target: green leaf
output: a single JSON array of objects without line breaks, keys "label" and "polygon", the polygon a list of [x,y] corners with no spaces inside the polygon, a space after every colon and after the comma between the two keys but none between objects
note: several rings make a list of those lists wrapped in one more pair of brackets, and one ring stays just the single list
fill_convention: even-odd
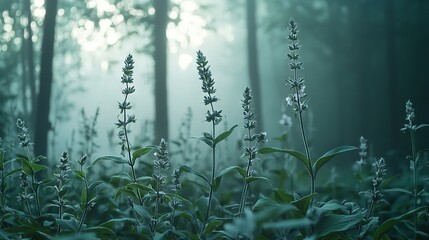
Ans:
[{"label": "green leaf", "polygon": [[204,235],[212,233],[212,232],[224,223],[224,221],[220,220],[214,220],[207,223],[206,228],[205,228],[203,233],[202,236],[204,236]]},{"label": "green leaf", "polygon": [[32,176],[34,173],[34,172],[29,161],[27,159],[23,158],[19,158],[18,160],[20,160],[22,169],[23,173],[24,172],[28,175]]},{"label": "green leaf", "polygon": [[100,227],[105,227],[111,229],[115,227],[115,225],[119,225],[123,226],[123,224],[127,222],[133,224],[137,224],[136,220],[133,218],[116,218],[109,220],[97,226]]},{"label": "green leaf", "polygon": [[235,125],[227,131],[224,132],[217,136],[214,140],[214,145],[215,145],[222,141],[231,135],[233,131],[238,125]]},{"label": "green leaf", "polygon": [[281,229],[281,231],[286,231],[292,229],[300,229],[309,227],[312,223],[312,222],[310,219],[306,218],[302,218],[300,219],[296,219],[284,220],[275,222],[265,223],[261,226],[264,228],[267,229]]},{"label": "green leaf", "polygon": [[291,202],[291,204],[292,204],[298,208],[301,212],[301,213],[306,214],[306,213],[313,198],[313,197],[317,195],[317,193],[313,193],[305,196],[301,198]]},{"label": "green leaf", "polygon": [[86,188],[84,188],[81,193],[81,199],[80,206],[81,210],[84,210],[87,202],[87,192]]},{"label": "green leaf", "polygon": [[129,162],[123,158],[121,157],[116,156],[112,156],[108,155],[110,156],[103,156],[98,158],[87,167],[89,168],[93,166],[99,162],[104,161],[112,161],[116,163],[117,164],[129,164]]},{"label": "green leaf", "polygon": [[427,209],[427,207],[421,207],[416,209],[415,209],[408,212],[399,216],[392,218],[389,219],[382,223],[375,231],[373,235],[373,238],[376,240],[381,239],[384,234],[386,233],[397,224],[404,220],[413,216],[413,215],[418,213]]},{"label": "green leaf", "polygon": [[13,175],[13,174],[21,171],[23,169],[16,169],[12,171],[7,173],[4,177],[5,178],[7,178],[9,176]]},{"label": "green leaf", "polygon": [[78,170],[73,170],[74,175],[80,179],[83,180],[87,177],[86,176],[85,172]]},{"label": "green leaf", "polygon": [[286,213],[297,210],[296,207],[290,204],[271,204],[271,206],[268,200],[265,207],[255,212],[255,218],[258,224],[261,224],[269,222],[273,220],[274,219],[278,219],[278,216],[284,215]]},{"label": "green leaf", "polygon": [[115,175],[111,177],[110,182],[114,187],[119,188],[117,187],[122,187],[132,182],[133,182],[131,178],[131,177],[124,173],[120,175]]},{"label": "green leaf", "polygon": [[244,180],[248,183],[250,183],[254,181],[260,180],[264,180],[270,183],[271,187],[273,187],[273,182],[269,179],[265,177],[259,176],[250,176],[248,177]]},{"label": "green leaf", "polygon": [[147,154],[152,151],[155,147],[156,146],[148,146],[135,150],[132,154],[132,162],[134,163],[136,159],[137,159],[142,156]]},{"label": "green leaf", "polygon": [[429,127],[429,124],[421,124],[417,126],[415,130],[417,131],[418,130],[425,127]]},{"label": "green leaf", "polygon": [[33,168],[34,173],[36,173],[40,171],[48,169],[48,167],[47,166],[33,163],[30,163],[32,170]]},{"label": "green leaf", "polygon": [[359,213],[357,214],[349,215],[329,214],[322,217],[318,222],[315,227],[315,231],[317,232],[318,237],[322,237],[332,233],[338,232],[342,232],[354,227],[362,220],[362,215],[363,214]]},{"label": "green leaf", "polygon": [[86,229],[85,230],[84,232],[94,233],[98,236],[96,237],[107,239],[116,239],[117,237],[115,233],[110,229],[106,227],[90,227]]},{"label": "green leaf", "polygon": [[139,190],[141,191],[141,195],[143,193],[154,192],[154,189],[148,186],[146,186],[140,183],[136,183],[132,182],[134,183],[130,183],[125,186],[125,188],[126,188],[130,189],[134,191]]},{"label": "green leaf", "polygon": [[274,199],[279,202],[284,203],[289,203],[293,201],[294,201],[294,197],[290,194],[285,191],[286,190],[280,189],[274,189]]},{"label": "green leaf", "polygon": [[239,173],[244,178],[246,175],[246,170],[243,169],[237,166],[233,166],[226,168],[221,171],[214,179],[213,186],[214,191],[217,191],[218,187],[219,188],[222,178],[224,175],[229,173],[233,171],[235,171]]},{"label": "green leaf", "polygon": [[276,206],[280,205],[271,199],[267,198],[260,198],[262,199],[258,199],[256,203],[253,205],[252,210],[252,211],[256,212],[264,209],[268,207]]},{"label": "green leaf", "polygon": [[202,174],[197,171],[196,171],[191,168],[187,166],[182,166],[178,169],[182,172],[186,172],[191,173],[201,178],[207,182],[210,187],[211,185],[211,184],[209,180]]},{"label": "green leaf", "polygon": [[207,210],[208,202],[208,197],[202,196],[201,196],[198,201],[197,204],[197,216],[199,220],[203,221],[205,218],[205,214]]},{"label": "green leaf", "polygon": [[294,157],[303,163],[305,167],[310,174],[311,171],[310,167],[311,169],[310,161],[305,155],[299,152],[292,150],[282,149],[267,147],[263,147],[258,150],[259,153],[261,154],[280,153],[286,153]]},{"label": "green leaf", "polygon": [[317,174],[317,173],[323,165],[324,165],[333,158],[338,155],[342,153],[348,152],[353,150],[357,150],[359,148],[352,146],[340,146],[342,147],[338,147],[327,152],[318,159],[316,161],[313,165],[314,173],[315,177]]},{"label": "green leaf", "polygon": [[214,140],[212,135],[210,133],[204,132],[203,135],[204,136],[199,138],[195,137],[192,137],[199,140],[205,143],[211,148],[213,148],[214,144]]},{"label": "green leaf", "polygon": [[403,193],[411,196],[414,194],[410,191],[402,188],[391,188],[389,189],[383,189],[383,192],[396,193]]}]

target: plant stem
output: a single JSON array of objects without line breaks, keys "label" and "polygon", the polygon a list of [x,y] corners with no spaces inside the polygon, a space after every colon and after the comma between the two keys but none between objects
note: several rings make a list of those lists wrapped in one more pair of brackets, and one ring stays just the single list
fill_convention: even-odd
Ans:
[{"label": "plant stem", "polygon": [[[249,183],[246,182],[246,179],[243,180],[245,180],[245,184],[242,192],[240,204],[239,210],[238,217],[241,217],[244,210],[245,205],[247,197],[248,187],[249,187]],[[250,175],[250,169],[252,162],[251,164],[252,159],[250,158],[253,156],[249,156],[246,171],[246,177],[249,177]],[[248,135],[250,139],[251,137],[251,132],[249,127],[248,129]],[[250,150],[251,147],[251,142],[249,140],[248,146]]]},{"label": "plant stem", "polygon": [[[300,124],[301,133],[307,158],[308,158],[309,162],[309,164],[308,168],[311,179],[310,194],[313,194],[315,191],[315,176],[313,172],[312,163],[311,157],[309,149],[308,142],[305,131],[304,126],[302,112],[302,110],[301,109],[298,113]],[[301,100],[299,96],[299,91],[297,87],[296,91],[297,95],[298,105],[301,105]],[[295,76],[296,74],[296,69],[295,71]],[[312,200],[311,203],[313,202]]]},{"label": "plant stem", "polygon": [[[417,182],[417,167],[416,150],[415,141],[414,130],[410,129],[410,134],[412,151],[412,155],[413,167],[412,172],[413,170],[413,182],[414,188],[413,192],[414,202],[414,210],[417,209],[417,193],[418,189]],[[414,240],[416,239],[417,225],[417,215],[415,212],[414,217],[414,229],[413,238]]]},{"label": "plant stem", "polygon": [[[159,205],[160,195],[159,193],[160,185],[159,183],[160,179],[157,180],[156,195],[157,193],[156,197],[155,214],[155,219],[159,220],[158,219],[158,215]],[[161,177],[161,172],[159,167],[158,170],[158,177]]]},{"label": "plant stem", "polygon": [[[201,235],[204,232],[209,215],[211,204],[213,192],[213,187],[215,171],[216,161],[216,145],[213,141],[212,151],[212,169],[211,180],[210,189],[207,207],[204,221],[203,226],[201,231]],[[216,123],[214,118],[212,121],[212,137],[214,141],[215,138],[215,130]],[[215,111],[212,103],[210,103],[211,109],[214,114],[214,110]],[[208,93],[210,99],[211,96],[211,95],[212,94]]]},{"label": "plant stem", "polygon": [[[128,135],[126,121],[127,123],[126,109],[124,109],[123,112],[124,129],[124,134],[127,146],[128,160],[128,164],[130,165],[132,174],[132,178],[134,183],[137,183],[136,173],[135,171],[134,164],[132,160],[131,153],[130,145]],[[143,201],[139,190],[137,188],[137,194],[140,205],[143,205]],[[128,94],[126,94],[125,97],[124,102],[126,102],[128,97]],[[126,83],[126,88],[128,88],[128,83]]]},{"label": "plant stem", "polygon": [[[89,191],[88,184],[86,176],[85,175],[84,182],[85,184],[86,198],[84,210],[84,212],[83,212],[80,220],[78,229],[78,233],[80,233],[81,229],[82,226],[86,218],[88,209],[88,205],[89,201],[88,200],[90,196],[89,195]],[[82,170],[82,164],[81,166],[81,172]]]}]

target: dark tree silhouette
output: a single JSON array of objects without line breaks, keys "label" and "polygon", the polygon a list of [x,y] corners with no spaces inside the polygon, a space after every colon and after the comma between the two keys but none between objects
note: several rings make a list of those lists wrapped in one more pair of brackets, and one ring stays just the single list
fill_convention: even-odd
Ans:
[{"label": "dark tree silhouette", "polygon": [[257,39],[257,34],[256,11],[256,0],[247,0],[246,5],[246,14],[247,36],[247,49],[248,57],[247,55],[248,64],[248,68],[250,81],[250,85],[254,99],[254,103],[256,115],[256,118],[258,129],[263,129],[263,125],[262,116],[263,114],[261,105],[262,99],[261,100],[260,77],[258,64]]},{"label": "dark tree silhouette", "polygon": [[168,120],[167,75],[167,41],[166,32],[168,20],[168,8],[169,0],[154,0],[155,15],[154,36],[154,51],[153,56],[155,64],[155,121],[154,125],[155,133],[155,142],[159,142],[161,138],[168,139],[169,135],[168,126],[169,121]]},{"label": "dark tree silhouette", "polygon": [[46,13],[43,26],[43,35],[41,53],[40,82],[37,111],[36,116],[35,143],[34,150],[36,155],[40,155],[47,156],[48,134],[50,127],[49,117],[51,94],[53,78],[53,64],[54,48],[55,30],[58,0],[50,0],[45,2]]}]

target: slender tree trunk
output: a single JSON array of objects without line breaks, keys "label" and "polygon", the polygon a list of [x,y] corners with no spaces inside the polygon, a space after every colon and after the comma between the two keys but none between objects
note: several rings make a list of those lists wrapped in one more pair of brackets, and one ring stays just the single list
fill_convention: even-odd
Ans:
[{"label": "slender tree trunk", "polygon": [[254,105],[256,114],[257,128],[259,130],[263,129],[263,120],[262,118],[263,114],[261,104],[262,100],[261,96],[260,81],[260,77],[258,65],[257,31],[256,16],[256,0],[247,0],[246,5],[246,12],[247,34],[248,66],[250,81],[250,87],[252,91],[254,98]]},{"label": "slender tree trunk", "polygon": [[168,8],[169,0],[154,0],[155,15],[154,38],[154,44],[155,48],[153,57],[155,64],[155,121],[154,125],[155,131],[155,142],[159,142],[163,138],[167,140],[169,136],[168,122],[168,106],[167,102],[168,98],[167,89],[167,43],[166,32],[168,20]]},{"label": "slender tree trunk", "polygon": [[46,13],[43,25],[43,35],[41,53],[40,83],[40,87],[39,91],[35,133],[35,154],[40,155],[47,156],[48,140],[48,133],[51,127],[49,120],[50,104],[51,92],[53,80],[53,66],[54,48],[55,30],[58,0],[46,0],[45,5]]},{"label": "slender tree trunk", "polygon": [[31,0],[24,0],[24,9],[27,16],[27,22],[26,31],[28,35],[27,39],[25,40],[26,44],[26,52],[27,62],[28,80],[30,91],[31,110],[30,111],[30,124],[32,131],[34,131],[35,125],[35,118],[37,110],[37,103],[36,80],[35,72],[34,49],[34,45],[32,40],[33,34],[31,27],[32,20],[31,5]]},{"label": "slender tree trunk", "polygon": [[388,83],[389,113],[390,120],[388,123],[390,124],[389,129],[389,136],[386,140],[390,141],[388,146],[392,149],[396,149],[398,147],[398,143],[397,138],[400,124],[398,120],[401,115],[398,112],[398,106],[403,106],[400,104],[398,104],[397,97],[398,99],[397,89],[396,66],[396,25],[395,2],[397,1],[391,0],[385,0],[385,20],[386,28],[385,26],[386,34],[386,58],[387,68],[386,70]]},{"label": "slender tree trunk", "polygon": [[23,110],[24,119],[28,122],[29,119],[31,119],[28,107],[27,91],[28,87],[28,78],[27,65],[26,46],[25,31],[26,30],[22,29],[22,41],[20,53],[21,53],[21,60],[22,80],[22,85],[21,89]]}]

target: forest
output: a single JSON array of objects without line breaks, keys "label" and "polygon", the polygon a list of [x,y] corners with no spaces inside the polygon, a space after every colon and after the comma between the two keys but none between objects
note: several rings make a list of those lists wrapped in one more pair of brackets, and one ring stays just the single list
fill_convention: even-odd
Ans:
[{"label": "forest", "polygon": [[429,98],[427,92],[429,88],[429,1],[421,0],[235,0],[81,0],[1,0],[0,8],[0,239],[326,239],[429,239]]}]

